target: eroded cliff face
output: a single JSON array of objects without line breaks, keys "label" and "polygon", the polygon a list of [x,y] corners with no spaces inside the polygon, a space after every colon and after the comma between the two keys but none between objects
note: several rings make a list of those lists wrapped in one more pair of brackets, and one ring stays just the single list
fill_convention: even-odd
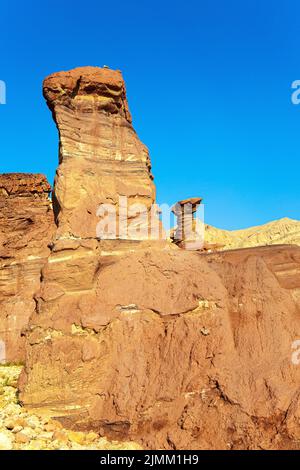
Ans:
[{"label": "eroded cliff face", "polygon": [[[145,216],[147,216],[155,199],[155,190],[148,151],[144,144],[142,144],[132,126],[131,116],[128,109],[125,87],[121,72],[97,67],[82,67],[70,71],[53,74],[44,81],[44,95],[57,125],[60,139],[60,161],[54,187],[54,205],[58,225],[57,238],[73,237],[78,238],[96,238],[96,228],[99,221],[97,211],[100,204],[108,203],[114,205],[119,211],[119,197],[126,196],[129,210],[132,205],[145,204]],[[134,207],[130,221],[133,225],[135,216]]]},{"label": "eroded cliff face", "polygon": [[[300,270],[300,249],[291,247],[271,247],[265,250],[253,249],[225,254],[211,255],[156,249],[141,250],[119,256],[100,258],[98,266],[89,266],[95,282],[95,290],[69,295],[68,310],[62,297],[54,299],[49,291],[47,301],[44,291],[42,307],[32,318],[28,336],[27,359],[21,382],[21,400],[29,407],[51,407],[64,425],[77,429],[94,429],[109,437],[139,441],[144,447],[185,449],[298,448],[300,434],[299,419],[299,394],[300,366],[292,363],[292,343],[299,338],[300,326],[299,306]],[[61,272],[54,269],[51,274],[53,280],[62,281]]]},{"label": "eroded cliff face", "polygon": [[299,299],[300,279],[300,247],[274,247],[210,254],[188,252],[165,242],[118,240],[99,240],[95,233],[98,203],[110,201],[117,206],[119,195],[127,195],[130,201],[143,200],[149,212],[154,195],[148,154],[133,130],[125,96],[124,84],[119,72],[88,67],[52,75],[44,82],[44,93],[58,125],[60,136],[60,162],[55,185],[55,209],[58,226],[51,244],[51,252],[42,268],[40,291],[35,297],[36,305],[26,332],[26,364],[19,383],[21,401],[28,407],[48,407],[68,428],[93,429],[108,437],[139,441],[144,447],[177,449],[298,448],[300,438],[299,415],[299,391],[300,367],[292,361],[292,345],[300,333]]},{"label": "eroded cliff face", "polygon": [[35,310],[34,293],[39,291],[41,271],[42,267],[50,252],[48,245],[51,239],[55,226],[49,194],[51,188],[44,175],[24,174],[0,174],[0,362],[19,362],[25,360],[24,339],[21,335],[22,328],[27,325],[30,316]]}]

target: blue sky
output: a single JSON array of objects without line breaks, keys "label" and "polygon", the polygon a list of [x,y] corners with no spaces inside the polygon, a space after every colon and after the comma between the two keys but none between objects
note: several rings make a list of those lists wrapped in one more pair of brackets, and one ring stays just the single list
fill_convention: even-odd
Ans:
[{"label": "blue sky", "polygon": [[1,47],[0,78],[7,84],[7,105],[0,105],[0,172],[43,172],[52,183],[58,159],[58,145],[57,132],[42,96],[41,87],[43,78],[53,72],[84,65],[108,65],[122,70],[126,82],[130,108],[139,137],[149,147],[157,189],[158,202],[172,203],[190,196],[203,196],[205,203],[205,219],[207,223],[229,229],[241,228],[283,217],[300,218],[300,191],[299,186],[300,164],[300,107],[291,104],[291,83],[300,78],[299,27],[300,3],[295,1],[261,0],[191,0],[113,1],[91,0],[86,3],[67,0],[20,1],[1,4]]}]

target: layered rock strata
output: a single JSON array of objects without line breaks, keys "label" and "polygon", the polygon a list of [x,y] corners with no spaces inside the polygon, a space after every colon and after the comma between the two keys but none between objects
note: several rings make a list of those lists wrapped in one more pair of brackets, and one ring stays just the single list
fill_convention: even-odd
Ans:
[{"label": "layered rock strata", "polygon": [[195,218],[198,206],[202,203],[202,198],[189,198],[178,202],[173,206],[172,211],[175,215],[177,219],[177,225],[172,234],[172,240],[180,247],[184,249],[195,250],[203,249],[204,243],[204,223]]},{"label": "layered rock strata", "polygon": [[98,203],[110,202],[119,209],[119,196],[128,196],[130,203],[136,200],[146,201],[146,212],[149,213],[154,196],[149,160],[133,131],[125,97],[124,84],[118,72],[87,68],[53,75],[45,81],[44,92],[58,125],[60,136],[60,160],[55,189],[55,211],[58,227],[51,246],[51,253],[42,269],[41,286],[26,334],[26,364],[19,383],[20,399],[26,407],[47,407],[65,426],[79,430],[94,429],[108,437],[138,441],[143,447],[174,449],[298,448],[300,437],[299,366],[293,349],[300,333],[299,300],[300,247],[274,247],[213,254],[186,251],[165,243],[137,243],[133,240],[100,240],[95,231]]},{"label": "layered rock strata", "polygon": [[[150,212],[155,199],[155,192],[148,149],[139,139],[132,125],[132,121],[127,102],[125,86],[121,72],[99,67],[82,67],[66,72],[55,73],[44,80],[44,95],[57,125],[60,139],[60,164],[57,171],[54,189],[54,206],[58,227],[57,238],[128,238],[128,232],[123,225],[130,220],[130,239],[148,239],[148,218],[157,214]],[[105,230],[101,230],[101,221],[106,215],[106,208],[103,204],[116,211],[117,221]]]},{"label": "layered rock strata", "polygon": [[[98,266],[92,261],[84,268],[83,279],[95,279],[93,291],[86,286],[63,300],[62,294],[52,289],[42,291],[42,305],[32,318],[27,339],[27,359],[20,386],[20,399],[29,407],[51,407],[64,425],[78,430],[93,429],[113,438],[138,440],[144,448],[195,449],[298,448],[300,433],[300,409],[299,394],[300,366],[293,361],[293,345],[300,335],[299,299],[300,279],[300,249],[291,247],[273,248],[267,250],[251,249],[229,254],[207,255],[191,252],[150,249],[99,260]],[[44,275],[61,285],[72,282],[55,268],[55,262]],[[78,259],[74,264],[73,285],[80,265]]]},{"label": "layered rock strata", "polygon": [[34,295],[40,288],[41,269],[50,251],[48,247],[54,228],[54,220],[49,193],[51,188],[45,177],[39,174],[2,174],[0,178],[0,362],[16,362],[23,361],[25,357],[24,344],[24,339],[21,335],[23,327],[27,325],[30,316],[35,309]]}]

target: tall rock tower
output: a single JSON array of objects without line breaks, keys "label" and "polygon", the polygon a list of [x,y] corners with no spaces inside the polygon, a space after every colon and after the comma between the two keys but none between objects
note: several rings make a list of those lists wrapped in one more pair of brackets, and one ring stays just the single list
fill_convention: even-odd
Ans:
[{"label": "tall rock tower", "polygon": [[[132,125],[132,121],[127,102],[125,86],[121,72],[99,67],[81,67],[70,71],[56,73],[45,79],[43,89],[44,94],[57,126],[60,138],[59,159],[60,163],[56,175],[54,191],[54,206],[58,227],[57,238],[96,238],[96,228],[99,221],[98,205],[109,204],[114,205],[118,214],[120,197],[127,201],[128,217],[133,225],[137,212],[136,208],[141,204],[145,224],[155,198],[155,192],[148,150],[140,141]],[[120,235],[118,224],[116,238],[124,238]]]}]

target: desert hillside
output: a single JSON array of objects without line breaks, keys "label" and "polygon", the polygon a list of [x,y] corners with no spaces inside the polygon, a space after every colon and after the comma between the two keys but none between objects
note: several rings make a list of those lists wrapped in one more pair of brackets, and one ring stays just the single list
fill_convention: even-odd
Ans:
[{"label": "desert hillside", "polygon": [[205,230],[205,239],[207,243],[224,245],[222,249],[228,249],[243,248],[268,245],[291,244],[300,245],[300,221],[287,218],[283,218],[260,226],[251,227],[246,229],[231,231],[219,229],[212,226],[206,225]]}]

